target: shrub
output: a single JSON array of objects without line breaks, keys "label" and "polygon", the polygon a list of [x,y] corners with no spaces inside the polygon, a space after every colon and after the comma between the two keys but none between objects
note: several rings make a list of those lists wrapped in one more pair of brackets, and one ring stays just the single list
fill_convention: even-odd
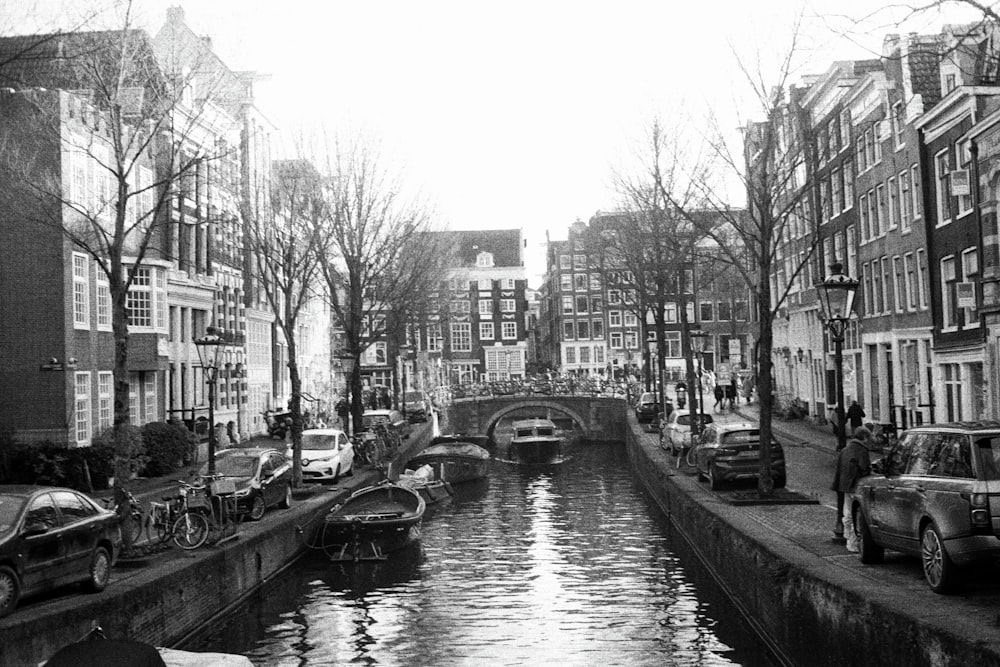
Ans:
[{"label": "shrub", "polygon": [[152,422],[142,426],[142,438],[148,458],[144,472],[145,476],[154,477],[161,476],[172,473],[181,466],[191,462],[196,442],[195,435],[182,425],[178,424],[161,422]]},{"label": "shrub", "polygon": [[[97,446],[81,448],[71,448],[64,444],[45,441],[27,444],[14,444],[4,448],[4,470],[0,483],[12,483],[64,486],[88,492],[94,489],[106,488],[108,478],[111,474],[112,449],[106,446]],[[91,476],[88,484],[88,471]]]}]

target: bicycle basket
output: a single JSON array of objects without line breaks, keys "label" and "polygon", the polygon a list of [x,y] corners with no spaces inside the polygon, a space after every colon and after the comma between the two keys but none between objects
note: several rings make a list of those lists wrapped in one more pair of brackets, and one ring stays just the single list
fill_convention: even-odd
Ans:
[{"label": "bicycle basket", "polygon": [[218,480],[214,480],[210,484],[211,495],[224,495],[235,494],[236,490],[235,481],[231,479],[222,479]]},{"label": "bicycle basket", "polygon": [[187,504],[189,508],[209,508],[209,502],[208,497],[202,494],[193,494],[189,495]]}]

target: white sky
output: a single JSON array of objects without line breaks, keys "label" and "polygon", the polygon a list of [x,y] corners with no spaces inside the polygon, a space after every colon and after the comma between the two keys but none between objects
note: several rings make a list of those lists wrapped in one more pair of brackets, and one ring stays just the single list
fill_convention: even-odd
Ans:
[{"label": "white sky", "polygon": [[[258,106],[285,132],[322,127],[331,132],[359,132],[380,139],[384,154],[409,184],[433,203],[443,225],[455,229],[521,228],[526,238],[529,284],[535,288],[543,271],[545,231],[562,240],[570,223],[616,206],[610,186],[612,169],[627,164],[650,118],[677,117],[678,108],[696,121],[707,104],[735,128],[741,118],[759,119],[733,51],[747,63],[762,59],[766,78],[777,75],[776,58],[788,51],[794,22],[802,14],[802,74],[825,71],[832,60],[874,57],[886,32],[937,29],[942,23],[969,20],[970,13],[933,14],[899,31],[885,15],[866,23],[862,35],[851,39],[836,35],[845,15],[859,19],[887,0],[607,0],[510,0],[500,3],[467,0],[137,0],[141,24],[154,34],[165,21],[167,6],[181,5],[194,32],[212,37],[214,50],[234,69],[267,73],[271,79],[258,85]],[[77,0],[0,0],[0,15],[5,4],[40,15],[64,16],[81,8]]]}]

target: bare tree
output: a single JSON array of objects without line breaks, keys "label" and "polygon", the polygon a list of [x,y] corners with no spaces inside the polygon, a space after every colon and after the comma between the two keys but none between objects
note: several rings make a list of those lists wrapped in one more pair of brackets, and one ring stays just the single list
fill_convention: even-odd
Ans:
[{"label": "bare tree", "polygon": [[[9,124],[2,138],[5,146],[3,165],[9,198],[33,204],[24,208],[26,218],[41,227],[58,230],[72,245],[91,257],[107,281],[114,352],[114,412],[116,497],[121,501],[130,475],[130,449],[122,427],[130,423],[128,362],[131,288],[149,279],[147,258],[166,258],[169,246],[163,224],[171,198],[192,194],[205,163],[218,157],[203,127],[205,107],[185,104],[189,75],[165,70],[157,60],[147,33],[132,28],[127,11],[120,30],[67,34],[34,49],[32,60],[16,60],[16,77],[23,85],[44,86],[13,93],[22,110],[19,127]],[[63,170],[63,160],[51,158],[61,153],[70,168]]]},{"label": "bare tree", "polygon": [[354,424],[360,424],[363,410],[360,357],[372,343],[386,340],[387,327],[393,324],[389,314],[402,312],[419,296],[429,277],[439,266],[433,235],[425,234],[430,229],[430,218],[425,208],[404,200],[400,183],[383,168],[378,151],[371,143],[358,139],[347,143],[335,142],[328,155],[323,215],[317,226],[320,275],[325,283],[326,297],[342,329],[343,352],[354,359],[353,373],[349,381],[351,392],[351,413]]},{"label": "bare tree", "polygon": [[[322,297],[316,293],[316,281],[318,277],[317,226],[324,215],[323,182],[319,173],[311,163],[302,159],[279,161],[273,164],[271,190],[256,197],[243,197],[241,206],[248,248],[254,264],[254,272],[286,343],[291,394],[290,407],[292,426],[294,486],[300,485],[302,476],[301,445],[303,427],[302,406],[302,381],[298,361],[298,328],[303,310],[310,300]],[[269,200],[272,206],[262,209],[252,203]],[[257,187],[264,190],[267,184],[261,183]]]}]

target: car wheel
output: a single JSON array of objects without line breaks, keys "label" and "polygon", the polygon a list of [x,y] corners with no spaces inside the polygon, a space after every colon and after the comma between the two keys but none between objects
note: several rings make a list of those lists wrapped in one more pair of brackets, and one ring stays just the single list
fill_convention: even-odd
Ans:
[{"label": "car wheel", "polygon": [[264,516],[266,509],[266,504],[262,494],[256,494],[252,499],[248,518],[253,521],[259,521]]},{"label": "car wheel", "polygon": [[348,468],[343,474],[346,476],[353,476],[354,472],[353,469],[353,461],[350,466]]},{"label": "car wheel", "polygon": [[723,481],[719,476],[718,471],[714,463],[710,463],[708,469],[708,478],[711,490],[720,490],[723,485]]},{"label": "car wheel", "polygon": [[19,600],[20,588],[18,579],[16,573],[10,568],[6,566],[0,566],[0,617],[7,615],[15,608]]},{"label": "car wheel", "polygon": [[286,485],[286,489],[282,499],[278,504],[279,508],[284,509],[288,509],[291,507],[292,499],[292,488],[290,484]]},{"label": "car wheel", "polygon": [[932,591],[939,593],[947,593],[953,590],[956,577],[956,569],[943,545],[943,540],[936,525],[932,522],[926,526],[921,536],[921,557],[925,577]]},{"label": "car wheel", "polygon": [[859,556],[862,563],[867,564],[875,564],[882,563],[884,559],[884,548],[876,544],[874,540],[869,527],[863,513],[858,508],[854,513],[854,524],[853,528],[856,534],[858,544]]},{"label": "car wheel", "polygon": [[111,557],[106,548],[102,547],[97,547],[92,556],[85,587],[88,591],[95,592],[99,592],[105,589],[109,581],[112,566]]},{"label": "car wheel", "polygon": [[333,483],[336,484],[339,480],[341,474],[341,470],[340,463],[338,463],[338,464],[333,477]]}]

